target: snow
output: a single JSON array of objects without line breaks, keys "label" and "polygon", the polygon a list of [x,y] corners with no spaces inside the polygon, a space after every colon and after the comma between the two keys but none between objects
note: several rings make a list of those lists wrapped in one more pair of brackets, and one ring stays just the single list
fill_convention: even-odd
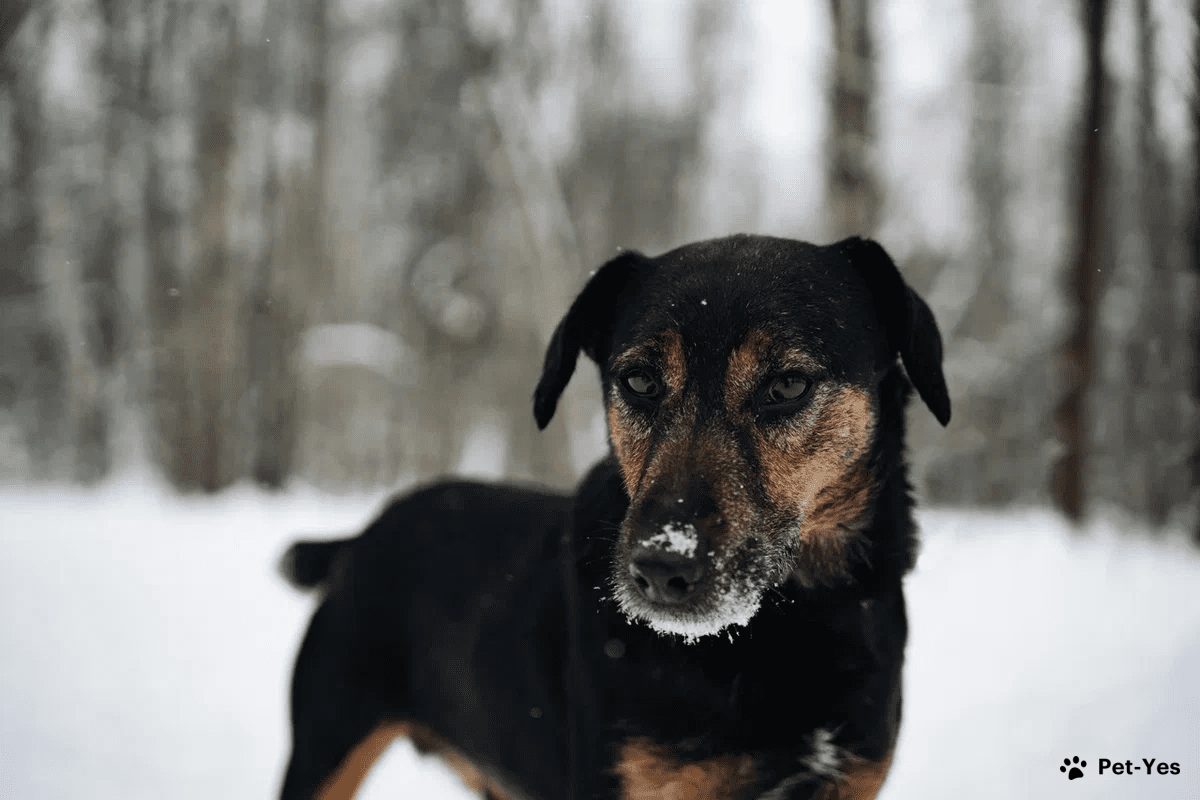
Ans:
[{"label": "snow", "polygon": [[[98,490],[0,487],[0,798],[263,798],[275,794],[287,747],[286,695],[291,662],[314,601],[286,586],[273,570],[278,555],[296,535],[343,534],[364,525],[384,500],[379,494],[336,498],[300,488],[275,497],[244,488],[206,499],[180,499],[147,480],[129,480]],[[973,512],[923,512],[925,549],[908,585],[912,634],[906,670],[905,724],[884,800],[923,797],[1200,797],[1200,558],[1183,545],[1130,534],[1115,523],[1097,523],[1081,536],[1044,511],[996,516]],[[362,797],[467,798],[449,771],[398,744],[375,770]],[[1098,759],[1179,762],[1180,775],[1096,775]],[[1084,779],[1068,782],[1057,767],[1074,755],[1088,762]]]},{"label": "snow", "polygon": [[503,424],[498,414],[489,414],[485,412],[471,427],[466,438],[459,462],[455,469],[457,475],[482,480],[500,480],[504,477],[508,453],[507,442]]},{"label": "snow", "polygon": [[[675,553],[691,558],[694,554],[698,541],[698,534],[693,524],[668,523],[663,525],[660,533],[645,539],[646,544],[668,552]],[[683,503],[682,498],[678,502]]]},{"label": "snow", "polygon": [[365,368],[381,376],[403,384],[415,384],[420,358],[402,339],[393,333],[377,326],[365,323],[344,323],[313,326],[304,332],[300,346],[301,357],[304,362],[320,367],[355,365]]}]

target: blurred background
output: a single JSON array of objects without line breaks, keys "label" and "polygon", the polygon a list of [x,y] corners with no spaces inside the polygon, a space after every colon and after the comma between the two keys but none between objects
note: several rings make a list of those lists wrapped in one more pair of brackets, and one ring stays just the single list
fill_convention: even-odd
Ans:
[{"label": "blurred background", "polygon": [[[315,598],[291,591],[273,565],[296,535],[342,536],[361,529],[392,490],[448,473],[569,485],[607,448],[594,367],[582,366],[547,432],[535,431],[530,399],[550,332],[589,273],[625,246],[654,254],[689,241],[745,231],[827,242],[854,233],[878,238],[934,310],[944,337],[954,421],[943,431],[920,403],[910,409],[910,450],[924,549],[906,584],[910,615],[904,727],[884,798],[1062,798],[1064,756],[1092,764],[1068,791],[1082,798],[1130,798],[1132,785],[1094,772],[1099,759],[1179,762],[1181,776],[1133,778],[1139,798],[1200,798],[1200,263],[1200,3],[1146,0],[0,0],[0,798],[262,798],[275,795],[289,746],[287,682]],[[455,778],[396,744],[361,797],[466,798]]]},{"label": "blurred background", "polygon": [[296,480],[334,491],[399,484],[456,470],[569,485],[606,446],[598,396],[589,372],[577,379],[559,420],[543,435],[533,427],[529,399],[549,332],[589,273],[623,246],[654,254],[687,241],[746,230],[825,242],[854,232],[879,238],[936,312],[945,340],[955,422],[943,433],[924,412],[913,414],[912,460],[919,490],[938,505],[1056,505],[1073,516],[1105,504],[1151,522],[1197,529],[1198,328],[1196,9],[1171,0],[722,2],[699,0],[4,0],[0,105],[0,481],[96,483],[130,463],[149,464],[181,492],[216,492],[240,481],[281,488]]}]

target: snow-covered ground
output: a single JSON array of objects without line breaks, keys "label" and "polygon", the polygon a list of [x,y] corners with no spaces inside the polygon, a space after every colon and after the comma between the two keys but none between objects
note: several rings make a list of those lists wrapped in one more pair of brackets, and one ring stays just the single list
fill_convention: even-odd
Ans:
[{"label": "snow-covered ground", "polygon": [[[275,497],[240,489],[212,499],[180,499],[146,481],[132,481],[99,490],[0,488],[0,799],[270,798],[276,793],[287,742],[286,694],[290,665],[313,600],[288,588],[273,572],[278,554],[296,534],[351,532],[370,519],[382,497],[333,498],[302,490]],[[1200,555],[1180,545],[1130,537],[1101,522],[1079,537],[1045,512],[1008,516],[943,511],[922,513],[925,551],[908,585],[912,629],[902,738],[883,798],[1200,798]],[[449,772],[398,744],[373,773],[364,797],[467,798]],[[1179,775],[1096,775],[1100,758],[1140,765],[1143,757],[1180,764]],[[1087,762],[1084,780],[1069,781],[1057,767],[1075,755]]]}]

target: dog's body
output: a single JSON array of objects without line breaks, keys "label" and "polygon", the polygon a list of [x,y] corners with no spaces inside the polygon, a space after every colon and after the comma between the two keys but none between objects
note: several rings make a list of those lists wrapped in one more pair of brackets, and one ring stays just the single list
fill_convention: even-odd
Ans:
[{"label": "dog's body", "polygon": [[855,238],[824,248],[787,240],[740,236],[686,246],[653,260],[630,252],[611,260],[591,279],[555,333],[535,399],[535,416],[544,428],[582,350],[600,365],[614,453],[591,471],[574,497],[461,482],[434,485],[397,501],[357,539],[293,546],[287,566],[296,584],[327,586],[296,663],[292,695],[294,747],[283,790],[283,800],[350,797],[386,742],[401,734],[448,759],[470,785],[497,798],[874,798],[887,771],[898,728],[906,621],[901,579],[912,563],[916,539],[903,457],[904,409],[911,387],[895,358],[943,425],[951,413],[941,369],[941,342],[932,315],[876,244]]}]

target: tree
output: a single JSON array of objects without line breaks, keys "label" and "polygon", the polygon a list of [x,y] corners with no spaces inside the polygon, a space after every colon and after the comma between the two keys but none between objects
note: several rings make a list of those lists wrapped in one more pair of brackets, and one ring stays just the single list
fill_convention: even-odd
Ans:
[{"label": "tree", "polygon": [[879,222],[881,191],[872,166],[874,135],[873,119],[874,65],[873,39],[870,22],[871,5],[869,0],[830,0],[834,40],[834,60],[831,92],[829,152],[826,182],[832,239],[851,235],[872,235]]},{"label": "tree", "polygon": [[1149,0],[1140,0],[1136,3],[1138,68],[1136,145],[1138,217],[1145,261],[1140,270],[1141,297],[1133,338],[1127,343],[1124,361],[1126,382],[1123,434],[1126,495],[1124,504],[1156,525],[1163,525],[1173,507],[1188,494],[1185,470],[1180,470],[1179,442],[1187,441],[1187,421],[1177,412],[1179,396],[1188,393],[1179,376],[1187,371],[1184,363],[1171,364],[1181,332],[1172,297],[1175,275],[1172,260],[1172,242],[1179,227],[1174,203],[1172,171],[1160,132],[1156,92],[1158,88],[1156,29]]},{"label": "tree", "polygon": [[249,309],[249,382],[252,389],[254,445],[252,475],[258,484],[281,488],[293,472],[300,430],[297,401],[300,390],[296,354],[307,316],[309,298],[322,287],[327,258],[321,224],[325,197],[322,180],[325,169],[327,90],[326,0],[273,0],[268,7],[262,38],[267,49],[258,53],[263,85],[257,93],[268,120],[271,143],[264,189],[264,219],[271,245],[253,270],[251,303]]},{"label": "tree", "polygon": [[9,0],[0,6],[0,51],[3,51],[14,34],[31,7],[32,0]]},{"label": "tree", "polygon": [[1095,332],[1098,314],[1099,282],[1098,274],[1102,264],[1105,185],[1104,151],[1107,116],[1106,82],[1103,51],[1106,28],[1107,0],[1084,0],[1083,9],[1086,49],[1085,107],[1082,121],[1081,152],[1075,253],[1068,277],[1069,302],[1075,315],[1074,325],[1065,343],[1062,362],[1063,393],[1054,416],[1064,451],[1053,471],[1052,494],[1056,505],[1073,520],[1081,520],[1085,509],[1085,472],[1087,464],[1089,432],[1085,408],[1088,390],[1092,383],[1096,368]]},{"label": "tree", "polygon": [[[1194,59],[1195,64],[1192,106],[1194,161],[1192,196],[1191,244],[1189,256],[1190,265],[1196,277],[1196,283],[1200,286],[1200,59]],[[1200,309],[1194,309],[1188,335],[1192,345],[1192,371],[1193,379],[1191,388],[1193,408],[1200,408]],[[1190,461],[1191,495],[1193,508],[1200,512],[1200,457],[1200,441],[1194,445]],[[1200,1],[1193,7],[1193,18],[1195,25],[1194,52],[1200,53]],[[1200,545],[1200,513],[1196,513],[1194,539]],[[1192,301],[1200,307],[1200,295]]]}]

